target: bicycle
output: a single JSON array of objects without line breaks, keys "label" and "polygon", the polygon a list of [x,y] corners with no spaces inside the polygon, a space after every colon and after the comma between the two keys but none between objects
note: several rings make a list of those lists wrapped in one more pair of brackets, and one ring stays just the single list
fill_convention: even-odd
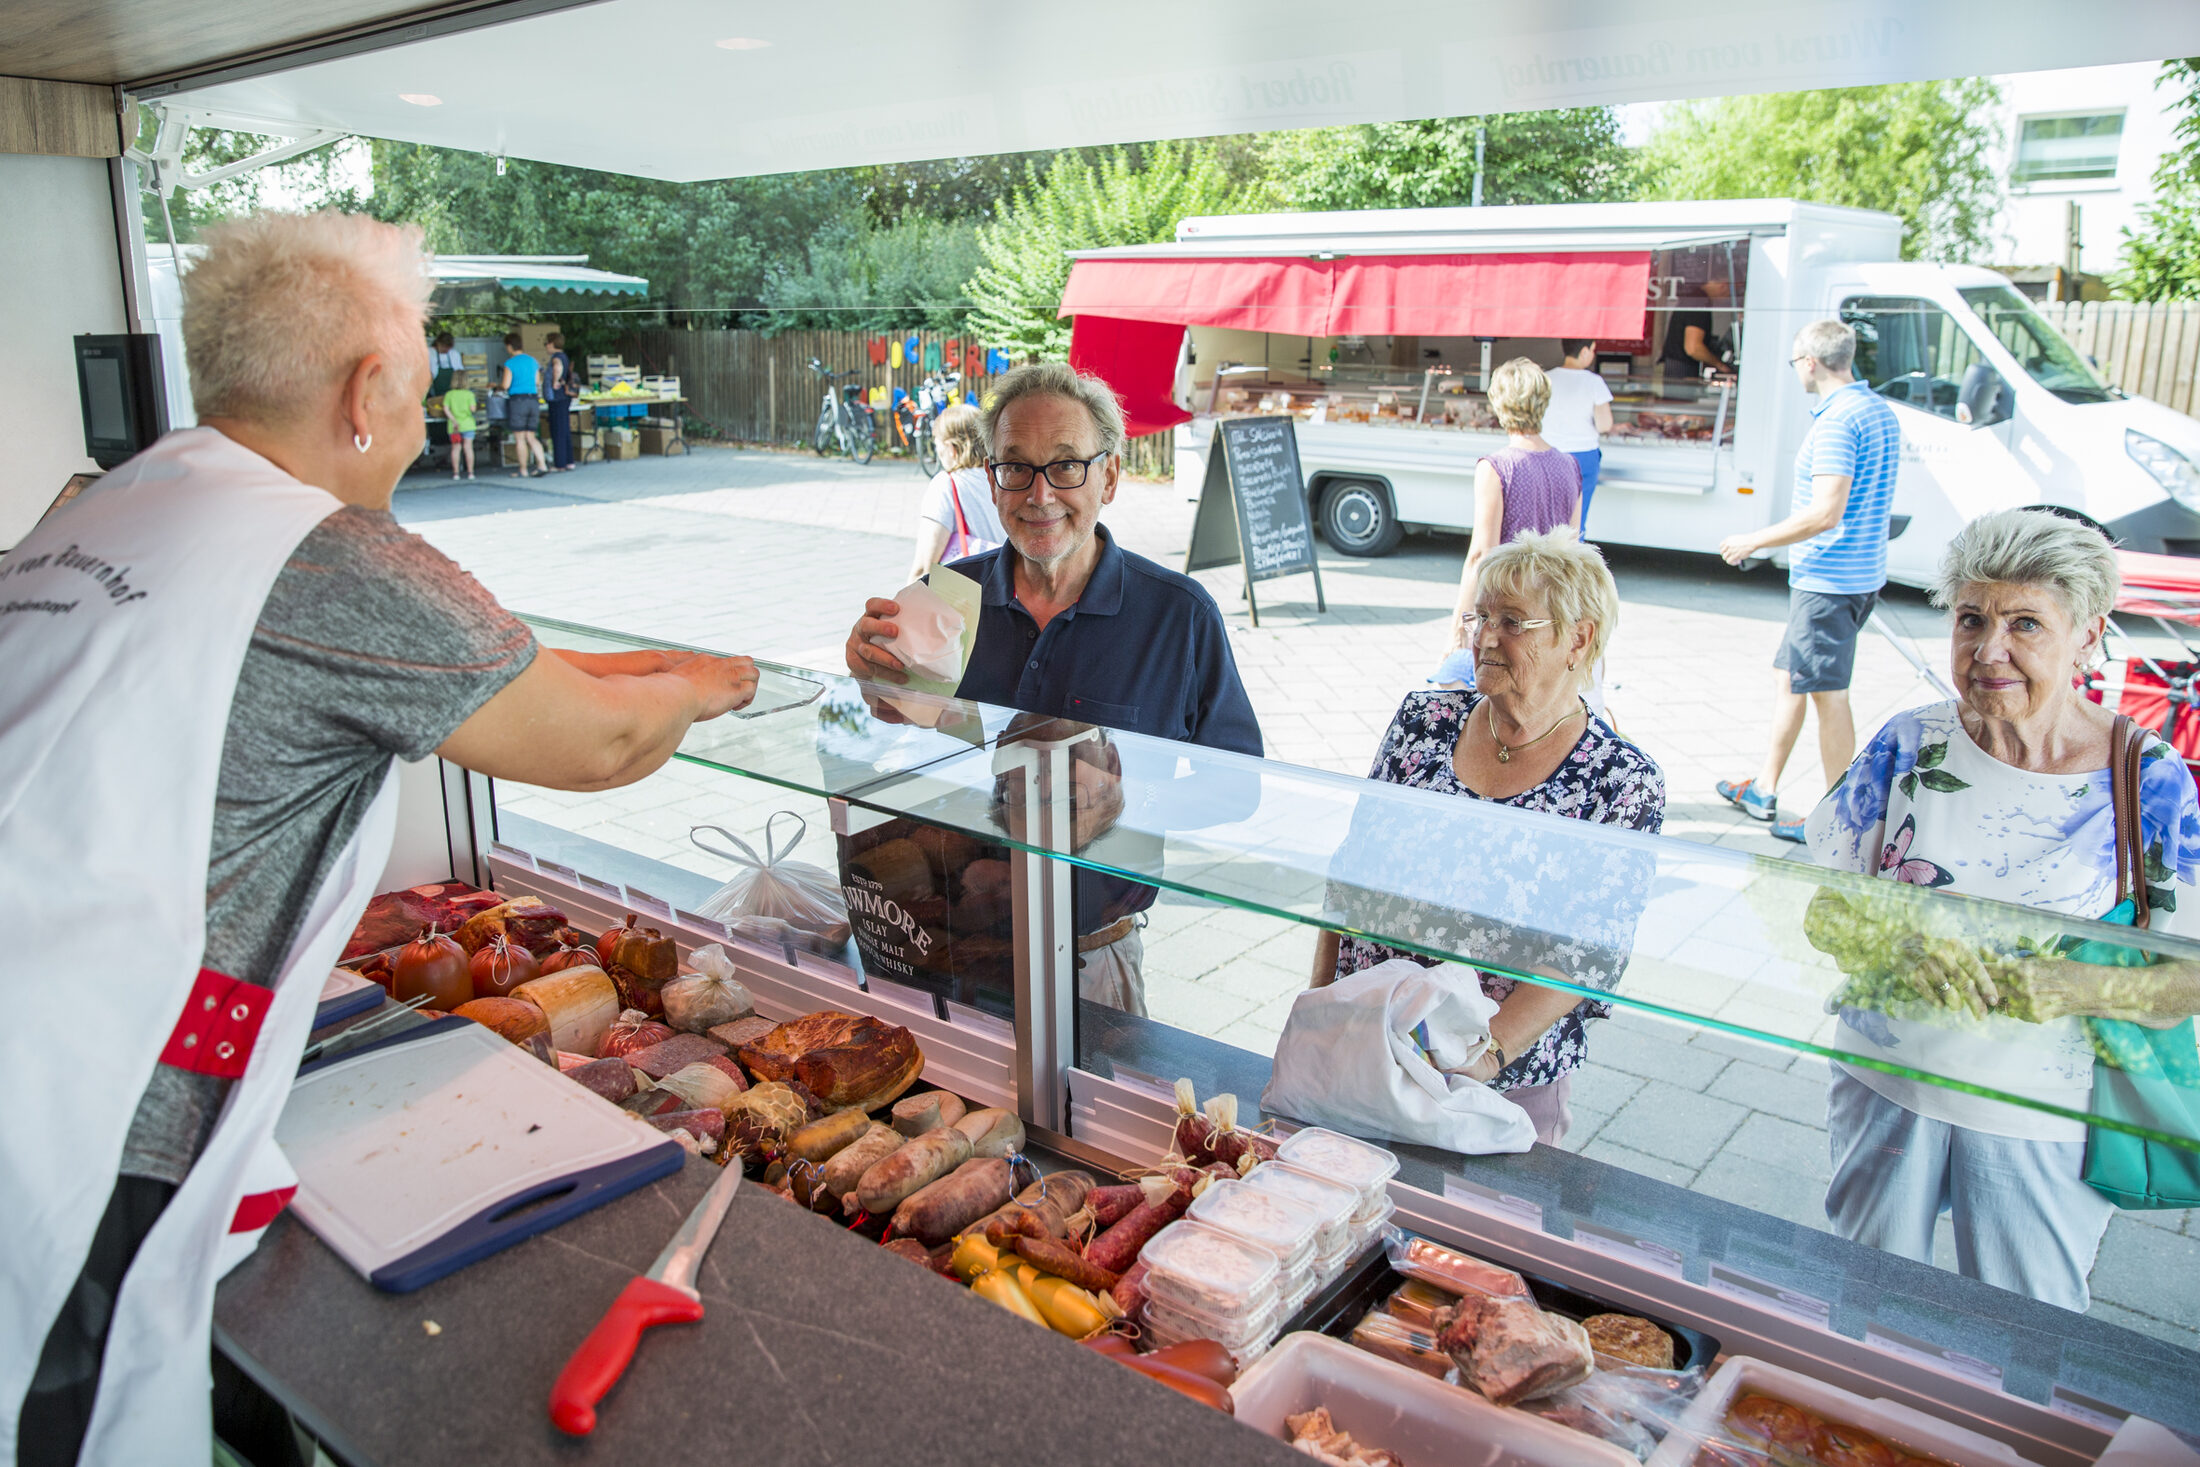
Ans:
[{"label": "bicycle", "polygon": [[941,466],[931,428],[948,403],[959,397],[961,374],[933,372],[927,375],[915,393],[909,394],[895,410],[896,430],[912,448],[920,471],[928,478],[936,476]]},{"label": "bicycle", "polygon": [[860,401],[861,388],[851,382],[835,388],[836,379],[858,377],[858,371],[834,372],[825,369],[818,359],[812,358],[808,365],[811,372],[822,379],[824,385],[819,414],[811,440],[814,451],[822,456],[836,446],[856,462],[868,465],[876,450],[876,429],[868,406]]}]

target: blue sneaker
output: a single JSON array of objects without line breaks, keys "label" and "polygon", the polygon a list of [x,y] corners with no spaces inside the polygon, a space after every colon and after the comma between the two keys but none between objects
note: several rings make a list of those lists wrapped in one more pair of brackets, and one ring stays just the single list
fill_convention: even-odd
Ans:
[{"label": "blue sneaker", "polygon": [[1806,844],[1806,817],[1798,817],[1792,820],[1775,820],[1771,828],[1771,835],[1777,839],[1802,844]]},{"label": "blue sneaker", "polygon": [[1774,822],[1777,814],[1776,795],[1762,794],[1755,789],[1753,779],[1739,782],[1720,781],[1714,786],[1718,795],[1734,805],[1750,818],[1766,822]]}]

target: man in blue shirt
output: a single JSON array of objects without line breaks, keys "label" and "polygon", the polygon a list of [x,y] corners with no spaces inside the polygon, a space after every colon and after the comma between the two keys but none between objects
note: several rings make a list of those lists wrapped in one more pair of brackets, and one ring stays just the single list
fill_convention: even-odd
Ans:
[{"label": "man in blue shirt", "polygon": [[[1119,403],[1105,383],[1056,362],[1021,367],[996,380],[983,424],[989,449],[988,474],[1009,544],[954,564],[984,587],[977,636],[957,694],[965,699],[1257,756],[1264,746],[1218,607],[1199,583],[1119,547],[1097,519],[1119,488],[1124,431]],[[1081,997],[1143,1015],[1141,916],[1158,895],[1152,888],[1080,868],[1075,877]],[[871,637],[895,637],[896,602],[873,598],[847,640],[844,657],[852,675],[876,681],[897,681],[904,664]]]},{"label": "man in blue shirt", "polygon": [[1716,791],[1753,819],[1772,822],[1775,837],[1803,842],[1805,817],[1778,819],[1776,787],[1802,728],[1807,700],[1817,713],[1820,751],[1827,789],[1838,781],[1855,755],[1855,731],[1848,696],[1857,639],[1885,582],[1890,508],[1899,471],[1901,431],[1894,409],[1851,372],[1856,342],[1854,330],[1836,319],[1806,325],[1797,338],[1791,362],[1805,391],[1818,397],[1811,426],[1797,454],[1791,515],[1766,529],[1727,537],[1719,549],[1724,560],[1735,565],[1778,546],[1795,545],[1789,564],[1792,610],[1775,661],[1775,707],[1770,748],[1758,776],[1745,782],[1719,781]]}]

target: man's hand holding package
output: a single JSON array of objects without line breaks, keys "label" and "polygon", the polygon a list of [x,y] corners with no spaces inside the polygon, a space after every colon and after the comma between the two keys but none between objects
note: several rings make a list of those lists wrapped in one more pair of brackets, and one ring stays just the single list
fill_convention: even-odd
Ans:
[{"label": "man's hand holding package", "polygon": [[887,598],[869,598],[866,603],[866,613],[854,626],[844,647],[845,664],[851,675],[861,679],[904,685],[907,681],[905,665],[895,654],[872,641],[873,637],[898,638],[899,629],[894,619],[901,612],[898,603]]}]

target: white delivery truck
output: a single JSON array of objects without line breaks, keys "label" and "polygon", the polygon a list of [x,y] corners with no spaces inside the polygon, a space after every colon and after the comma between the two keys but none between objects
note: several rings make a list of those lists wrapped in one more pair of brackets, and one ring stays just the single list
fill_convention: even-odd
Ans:
[{"label": "white delivery truck", "polygon": [[1152,381],[1153,365],[1132,360],[1162,342],[1181,351],[1170,403],[1131,401],[1134,429],[1161,417],[1177,426],[1178,482],[1198,485],[1216,417],[1243,414],[1294,414],[1315,517],[1325,538],[1348,555],[1385,555],[1409,532],[1470,527],[1475,462],[1505,441],[1480,393],[1491,365],[1521,354],[1555,367],[1565,339],[1598,341],[1596,364],[1616,398],[1587,533],[1596,541],[1711,553],[1726,535],[1775,522],[1790,512],[1794,458],[1813,406],[1787,362],[1795,332],[1808,321],[1838,315],[1859,330],[1857,374],[1894,405],[1904,430],[1889,569],[1894,581],[1926,585],[1951,534],[1991,508],[2048,504],[2086,517],[2136,551],[2200,555],[2200,421],[2114,389],[1995,271],[1899,260],[1901,221],[1888,214],[1780,199],[1277,214],[1183,220],[1176,242],[1079,254],[1062,311],[1078,318],[1072,358]]}]

